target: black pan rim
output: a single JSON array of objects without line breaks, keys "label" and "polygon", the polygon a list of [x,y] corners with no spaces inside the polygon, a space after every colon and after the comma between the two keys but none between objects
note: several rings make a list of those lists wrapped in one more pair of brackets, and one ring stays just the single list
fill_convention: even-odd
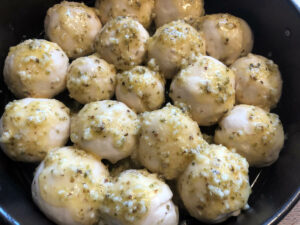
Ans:
[{"label": "black pan rim", "polygon": [[300,186],[299,186],[297,191],[291,196],[277,212],[264,223],[264,225],[275,225],[279,223],[292,209],[298,202],[300,199]]}]

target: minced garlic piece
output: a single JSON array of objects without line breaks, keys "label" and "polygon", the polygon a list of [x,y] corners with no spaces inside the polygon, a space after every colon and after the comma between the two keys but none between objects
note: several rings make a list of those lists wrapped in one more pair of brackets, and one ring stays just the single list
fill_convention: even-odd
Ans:
[{"label": "minced garlic piece", "polygon": [[70,123],[69,110],[65,105],[58,101],[53,99],[40,99],[26,98],[21,100],[16,100],[10,103],[5,107],[5,111],[1,119],[0,138],[0,144],[4,152],[11,158],[18,161],[32,162],[41,161],[50,150],[54,148],[63,146],[67,141],[69,137],[69,131]]},{"label": "minced garlic piece", "polygon": [[108,100],[93,102],[84,106],[76,116],[72,119],[71,126],[71,141],[85,150],[93,152],[102,158],[107,159],[114,163],[130,155],[136,146],[137,136],[139,129],[139,121],[136,114],[124,104],[120,102]]},{"label": "minced garlic piece", "polygon": [[185,206],[191,215],[201,221],[208,223],[218,223],[224,221],[229,217],[238,215],[243,207],[247,205],[248,198],[251,192],[248,175],[248,164],[245,158],[241,157],[239,154],[231,152],[227,148],[220,145],[209,145],[205,148],[202,148],[193,161],[189,165],[178,181],[178,189]]}]

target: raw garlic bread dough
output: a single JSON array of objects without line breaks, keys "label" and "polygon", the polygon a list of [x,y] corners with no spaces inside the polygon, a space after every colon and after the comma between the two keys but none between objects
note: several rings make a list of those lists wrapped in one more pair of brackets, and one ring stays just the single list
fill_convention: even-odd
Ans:
[{"label": "raw garlic bread dough", "polygon": [[197,18],[203,15],[204,15],[204,1],[202,0],[156,0],[155,5],[154,13],[155,15],[155,21],[156,27],[159,27],[170,22],[186,18]]},{"label": "raw garlic bread dough", "polygon": [[66,75],[69,64],[69,60],[67,56],[59,46],[55,43],[40,39],[30,39],[10,48],[8,55],[6,59],[3,73],[5,82],[10,90],[18,98],[32,97],[39,98],[51,98],[65,89],[66,83]]},{"label": "raw garlic bread dough", "polygon": [[107,189],[108,190],[102,203],[100,209],[101,213],[101,217],[99,225],[177,225],[179,217],[177,208],[172,201],[172,197],[173,195],[169,187],[154,174],[150,174],[145,170],[127,170],[120,174]]},{"label": "raw garlic bread dough", "polygon": [[129,156],[137,146],[137,135],[140,127],[139,120],[136,114],[124,104],[120,102],[109,100],[104,100],[90,103],[85,105],[73,119],[72,117],[71,126],[71,140],[74,144],[87,151],[92,152],[104,159],[106,159],[113,163],[115,163],[120,160]]},{"label": "raw garlic bread dough", "polygon": [[240,214],[241,209],[246,208],[248,199],[251,192],[248,175],[248,164],[245,158],[241,157],[239,154],[231,152],[227,148],[220,145],[210,145],[200,151],[200,152],[180,177],[178,181],[178,190],[186,208],[190,214],[192,216],[205,223],[219,223],[226,220],[229,216],[236,216]]},{"label": "raw garlic bread dough", "polygon": [[196,122],[191,119],[188,115],[183,113],[180,109],[169,104],[167,106],[159,110],[148,112],[141,114],[141,127],[138,151],[138,156],[141,163],[144,166],[152,172],[162,174],[167,179],[175,179],[182,173],[193,157],[195,153],[201,146],[207,144],[202,138],[200,130]]},{"label": "raw garlic bread dough", "polygon": [[149,35],[146,29],[137,21],[129,17],[123,17],[119,16],[119,17],[112,19],[108,22],[105,25],[97,37],[95,44],[96,49],[101,58],[102,58],[108,62],[115,65],[117,69],[126,70],[131,68],[142,63],[145,57],[146,53],[146,44],[149,38]]},{"label": "raw garlic bread dough", "polygon": [[236,76],[236,99],[238,103],[258,106],[268,111],[276,106],[281,96],[282,88],[282,83],[281,74],[277,65],[273,61],[266,58],[262,56],[252,54],[248,54],[247,56],[239,59],[232,64],[231,69],[235,72]]},{"label": "raw garlic bread dough", "polygon": [[105,166],[101,163],[100,159],[82,150],[72,147],[65,147],[50,152],[36,170],[32,186],[32,196],[34,201],[43,213],[50,219],[59,225],[92,225],[98,223],[100,214],[98,209],[101,205],[106,193],[106,189],[105,185],[108,181],[109,174]]},{"label": "raw garlic bread dough", "polygon": [[227,113],[219,123],[220,129],[216,130],[214,139],[215,143],[221,144],[226,146],[229,148],[233,148],[240,154],[245,157],[251,166],[261,167],[270,165],[277,160],[284,143],[284,131],[281,122],[276,114],[269,113],[258,107],[246,105],[236,105],[231,111]]},{"label": "raw garlic bread dough", "polygon": [[64,1],[48,9],[47,14],[45,20],[45,31],[50,40],[60,45],[70,58],[75,58],[93,53],[94,51],[94,43],[96,36],[100,31],[102,27],[101,23],[96,13],[95,9],[88,7],[82,3]]},{"label": "raw garlic bread dough", "polygon": [[101,20],[104,24],[108,22],[110,19],[115,18],[119,16],[126,16],[131,17],[135,19],[141,23],[145,28],[148,28],[152,22],[153,16],[154,0],[97,0],[96,3],[96,7],[99,11],[99,13]]},{"label": "raw garlic bread dough", "polygon": [[160,70],[166,79],[171,79],[178,71],[182,65],[186,65],[190,59],[199,54],[205,54],[205,42],[203,37],[191,26],[184,22],[179,20],[167,24],[157,29],[154,35],[149,39],[148,44],[148,60],[155,59],[159,66]]},{"label": "raw garlic bread dough", "polygon": [[132,69],[124,72],[117,75],[117,80],[116,95],[117,99],[127,105],[136,112],[139,113],[147,111],[151,111],[159,108],[163,103],[165,99],[164,92],[165,94],[165,81],[159,72],[155,71],[143,66],[137,66]]},{"label": "raw garlic bread dough", "polygon": [[5,111],[1,118],[0,135],[0,145],[3,151],[12,159],[17,161],[32,162],[37,162],[42,160],[51,149],[64,146],[69,138],[70,121],[69,110],[64,104],[56,100],[51,99],[26,98],[21,100],[16,100],[6,105]]},{"label": "raw garlic bread dough", "polygon": [[198,122],[199,125],[204,126],[214,125],[224,114],[234,106],[235,100],[235,74],[221,62],[209,56],[198,56],[194,63],[181,70],[171,83],[170,92],[170,96],[174,103],[176,105],[186,110],[190,111],[193,119]]},{"label": "raw garlic bread dough", "polygon": [[[3,77],[9,89],[19,99],[8,103],[0,120],[0,147],[7,156],[14,161],[40,163],[35,172],[31,187],[33,201],[45,216],[58,225],[175,225],[187,223],[193,217],[201,223],[221,223],[249,208],[248,201],[251,191],[249,180],[249,166],[258,167],[269,166],[277,160],[284,143],[284,131],[279,116],[270,112],[279,102],[282,91],[282,79],[277,64],[263,56],[251,54],[254,40],[252,31],[248,23],[241,18],[225,13],[205,15],[204,0],[95,0],[95,7],[89,7],[83,3],[62,0],[48,9],[44,22],[45,35],[50,41],[39,39],[30,39],[10,48],[4,64]],[[52,98],[56,96],[66,100],[63,91],[67,88],[74,107],[72,112],[62,103]],[[178,204],[182,208],[183,218],[179,219]],[[201,134],[200,127],[210,134],[212,130],[215,135]],[[64,147],[70,138],[74,146]],[[173,104],[165,102],[169,96]]]},{"label": "raw garlic bread dough", "polygon": [[115,89],[116,81],[116,71],[114,66],[108,63],[104,60],[99,58],[95,53],[94,55],[78,58],[72,62],[68,70],[67,81],[67,88],[69,92],[71,97],[83,104],[96,101],[103,100],[107,100],[113,97]]},{"label": "raw garlic bread dough", "polygon": [[223,14],[213,14],[198,18],[189,20],[188,18],[187,22],[197,29],[201,33],[202,33],[206,43],[206,49],[207,55],[211,56],[219,60],[228,65],[232,64],[235,60],[242,56],[244,56],[251,52],[253,47],[253,35],[251,29],[247,23],[242,19],[229,14]]}]

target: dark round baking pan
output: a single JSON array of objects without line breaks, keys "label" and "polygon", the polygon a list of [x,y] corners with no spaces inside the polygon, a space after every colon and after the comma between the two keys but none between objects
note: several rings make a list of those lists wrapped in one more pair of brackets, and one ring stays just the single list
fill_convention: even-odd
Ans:
[{"label": "dark round baking pan", "polygon": [[[300,8],[297,4],[297,0],[216,0],[205,0],[206,13],[227,12],[245,19],[250,25],[254,32],[255,42],[254,53],[261,54],[274,60],[280,67],[284,81],[282,98],[275,112],[279,114],[284,126],[286,137],[285,145],[278,161],[270,167],[262,169],[250,169],[250,177],[253,188],[253,192],[249,200],[250,209],[244,212],[236,218],[232,218],[222,224],[233,225],[277,224],[300,198],[300,16],[299,12]],[[0,151],[0,224],[19,225],[48,225],[53,224],[38,209],[32,202],[31,197],[30,185],[34,169],[36,165],[17,163],[10,160]],[[9,47],[29,38],[43,38],[43,21],[47,8],[60,1],[52,0],[1,0],[0,11],[0,71],[2,71],[5,58],[8,52]],[[0,82],[0,112],[3,113],[4,106],[13,99],[13,95],[9,92],[1,77]],[[182,214],[182,224],[196,225],[202,223]],[[93,5],[93,1],[84,1],[89,5]]]}]

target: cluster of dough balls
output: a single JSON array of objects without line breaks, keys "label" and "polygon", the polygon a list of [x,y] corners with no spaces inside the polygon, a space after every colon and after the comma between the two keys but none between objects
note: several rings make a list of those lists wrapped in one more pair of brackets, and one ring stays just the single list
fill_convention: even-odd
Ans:
[{"label": "cluster of dough balls", "polygon": [[145,28],[148,28],[152,22],[153,16],[154,0],[97,0],[96,3],[96,7],[99,11],[100,16],[101,20],[104,24],[108,22],[110,19],[115,18],[119,16],[128,16],[133,18],[140,22]]},{"label": "cluster of dough balls", "polygon": [[16,100],[10,103],[5,107],[5,111],[1,118],[0,135],[0,144],[2,149],[8,156],[14,160],[28,162],[40,162],[51,149],[64,146],[69,138],[69,130],[70,124],[69,109],[59,101],[51,99],[26,98],[21,100]]},{"label": "cluster of dough balls", "polygon": [[141,126],[138,151],[138,157],[142,165],[151,171],[162,174],[167,179],[175,179],[180,175],[192,159],[194,154],[199,145],[205,145],[206,143],[203,139],[199,128],[196,122],[192,120],[189,116],[185,114],[178,108],[169,104],[160,110],[158,110],[141,114]]},{"label": "cluster of dough balls", "polygon": [[186,64],[189,58],[199,54],[205,54],[205,42],[201,34],[196,31],[193,27],[188,24],[184,22],[179,20],[167,24],[157,29],[154,35],[149,39],[148,44],[148,58],[150,59],[154,58],[165,78],[169,79],[173,77],[180,68],[182,64]]},{"label": "cluster of dough balls", "polygon": [[242,56],[246,55],[252,50],[253,46],[253,37],[251,29],[247,23],[242,19],[229,14],[214,14],[208,15],[194,19],[185,20],[189,23],[194,27],[200,32],[202,33],[205,40],[206,46],[206,51],[207,55],[211,56],[223,62],[228,65],[232,64],[235,60]]},{"label": "cluster of dough balls", "polygon": [[216,123],[226,112],[232,108],[235,102],[235,74],[221,62],[209,56],[198,56],[192,64],[181,70],[171,83],[170,92],[170,96],[175,103],[177,105],[184,108],[190,112],[193,119],[198,122],[199,125],[206,126]]},{"label": "cluster of dough balls", "polygon": [[115,18],[108,21],[100,32],[96,39],[95,46],[97,53],[106,61],[115,65],[117,69],[125,70],[142,63],[145,57],[146,53],[146,44],[149,38],[148,31],[137,21],[129,17],[122,17],[120,16]]},{"label": "cluster of dough balls", "polygon": [[245,158],[236,153],[229,151],[226,147],[215,145],[210,145],[200,151],[181,176],[178,181],[178,190],[184,204],[190,215],[203,222],[210,223],[219,223],[231,216],[237,216],[243,208],[247,207],[248,198],[251,192],[248,175],[248,164]]},{"label": "cluster of dough balls", "polygon": [[50,152],[36,170],[32,186],[32,196],[34,201],[45,214],[51,220],[58,224],[69,225],[87,225],[96,224],[99,220],[100,214],[98,209],[105,196],[106,190],[105,184],[108,180],[109,174],[107,169],[98,158],[79,149],[72,147],[64,147]]},{"label": "cluster of dough balls", "polygon": [[95,53],[94,55],[83,57],[78,58],[72,62],[68,70],[67,79],[67,88],[69,92],[71,97],[83,104],[91,102],[109,99],[114,95],[115,86],[116,82],[116,71],[114,66],[108,63],[104,60],[99,58]]},{"label": "cluster of dough balls", "polygon": [[155,21],[156,27],[159,27],[170,22],[185,18],[194,19],[198,18],[204,14],[204,1],[202,0],[156,0],[155,3],[154,13],[155,15]]},{"label": "cluster of dough balls", "polygon": [[164,101],[165,87],[165,81],[159,72],[155,71],[143,66],[137,66],[132,69],[119,74],[118,73],[117,77],[116,98],[120,101],[125,103],[136,112],[139,113],[147,111],[151,111],[157,109],[161,106]]},{"label": "cluster of dough balls", "polygon": [[[173,193],[159,176],[176,184],[180,198],[190,215],[203,222],[219,223],[231,216],[236,216],[245,208],[251,191],[248,175],[248,166],[264,167],[272,164],[278,157],[284,142],[284,131],[278,116],[269,112],[279,101],[282,89],[281,75],[277,65],[272,61],[259,55],[249,54],[253,47],[253,36],[249,25],[242,19],[229,14],[213,14],[204,16],[204,0],[97,0],[95,8],[89,7],[81,3],[64,1],[48,9],[44,23],[46,35],[52,42],[40,39],[27,40],[11,48],[5,62],[4,77],[6,84],[16,97],[24,99],[11,102],[6,107],[0,122],[0,146],[11,159],[26,162],[41,162],[36,171],[32,185],[32,195],[35,202],[48,218],[58,224],[69,225],[179,225],[178,209],[172,201]],[[84,105],[70,120],[70,109],[60,102],[51,98],[63,91],[67,87],[71,98]],[[214,136],[202,135],[199,126],[209,126],[220,123]],[[166,79],[171,79],[169,95],[175,106],[168,104],[162,108],[165,100]],[[147,28],[152,34],[150,25],[154,19],[157,30],[150,38]],[[74,147],[63,147],[70,136]],[[111,174],[101,161],[109,160]],[[137,169],[144,167],[155,174]],[[118,101],[110,100],[115,94]],[[69,58],[74,59],[69,66]]]},{"label": "cluster of dough balls", "polygon": [[74,58],[90,54],[94,51],[94,42],[97,34],[101,30],[102,26],[95,9],[88,7],[82,3],[64,1],[48,9],[47,14],[45,20],[45,31],[50,40],[59,44],[69,57]]},{"label": "cluster of dough balls", "polygon": [[8,87],[16,97],[21,98],[29,97],[42,98],[50,98],[56,95],[65,89],[67,71],[69,64],[69,60],[67,56],[59,46],[55,43],[40,39],[29,39],[13,47],[11,47],[5,61],[4,72],[3,70],[4,79]]},{"label": "cluster of dough balls", "polygon": [[220,129],[216,130],[214,139],[215,143],[221,144],[230,148],[234,148],[240,154],[245,157],[251,166],[258,166],[256,167],[268,166],[277,160],[284,143],[284,131],[281,122],[276,114],[269,113],[258,107],[246,105],[238,105],[228,112],[220,122]]},{"label": "cluster of dough balls", "polygon": [[238,103],[258,106],[264,109],[269,110],[275,107],[279,100],[281,95],[282,87],[282,83],[281,74],[279,70],[277,65],[271,60],[259,55],[250,54],[245,57],[243,57],[237,60],[231,65],[231,69],[235,72],[236,76],[236,99]]},{"label": "cluster of dough balls", "polygon": [[109,100],[104,100],[90,103],[85,105],[74,118],[73,116],[71,123],[71,140],[74,144],[87,151],[92,152],[97,155],[114,163],[130,155],[136,147],[137,143],[137,136],[139,129],[139,121],[137,115],[129,108],[124,104],[120,102]]},{"label": "cluster of dough balls", "polygon": [[101,213],[99,225],[113,225],[117,224],[124,225],[177,225],[179,218],[177,208],[172,201],[172,197],[173,195],[170,189],[162,180],[158,179],[157,175],[148,173],[146,170],[128,170],[121,173],[118,177],[113,180],[112,184],[108,188],[104,200],[101,205],[100,208]]},{"label": "cluster of dough balls", "polygon": [[177,225],[179,219],[178,210],[172,201],[172,192],[168,186],[155,174],[151,174],[145,170],[126,170],[114,177],[110,177],[108,170],[98,157],[94,155],[74,147],[65,147],[49,152],[37,169],[32,184],[32,197],[35,202],[48,218],[58,224],[73,225],[89,225],[93,224],[106,225],[112,225],[116,224],[125,225]]}]

